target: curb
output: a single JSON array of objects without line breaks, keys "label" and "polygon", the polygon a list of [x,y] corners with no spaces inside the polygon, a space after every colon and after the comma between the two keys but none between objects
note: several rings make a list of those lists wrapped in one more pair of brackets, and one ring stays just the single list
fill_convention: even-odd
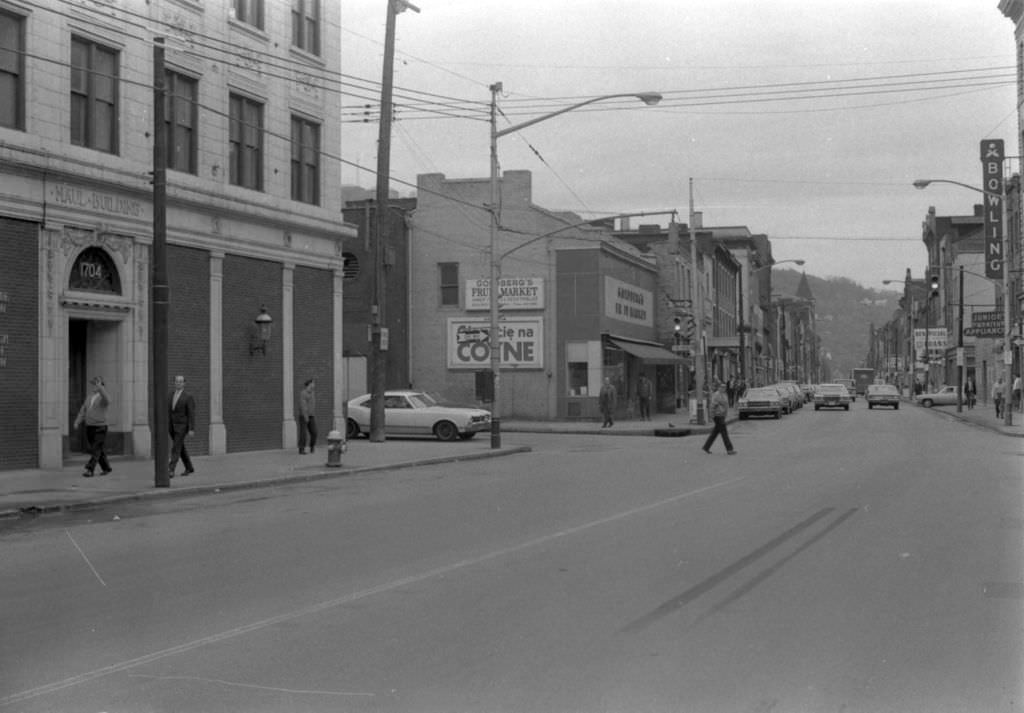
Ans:
[{"label": "curb", "polygon": [[83,511],[120,503],[179,497],[186,497],[315,481],[379,471],[404,469],[419,466],[487,459],[502,456],[533,452],[530,446],[512,446],[495,451],[447,456],[349,468],[342,466],[336,469],[318,465],[313,472],[275,476],[242,482],[191,486],[183,488],[156,488],[139,492],[95,498],[89,500],[53,505],[32,505],[0,510],[0,518],[15,518],[23,516]]}]

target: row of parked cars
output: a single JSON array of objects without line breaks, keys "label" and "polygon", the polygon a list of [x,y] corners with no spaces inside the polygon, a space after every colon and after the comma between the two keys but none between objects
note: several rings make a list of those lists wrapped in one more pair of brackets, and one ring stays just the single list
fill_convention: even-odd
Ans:
[{"label": "row of parked cars", "polygon": [[[805,403],[813,403],[816,411],[825,408],[841,408],[848,411],[856,398],[855,392],[844,383],[837,383],[810,385],[801,385],[794,382],[782,382],[774,385],[751,388],[739,399],[737,406],[739,418],[744,419],[754,416],[769,416],[778,418],[799,408]],[[865,397],[869,410],[879,406],[889,406],[899,409],[900,396],[897,388],[890,384],[874,384],[867,387]]]}]

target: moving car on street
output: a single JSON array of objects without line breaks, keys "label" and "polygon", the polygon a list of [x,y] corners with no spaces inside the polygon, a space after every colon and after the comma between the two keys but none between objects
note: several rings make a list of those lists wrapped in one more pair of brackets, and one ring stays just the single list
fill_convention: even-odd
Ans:
[{"label": "moving car on street", "polygon": [[836,383],[843,385],[847,389],[851,402],[855,402],[856,400],[855,382],[851,379],[837,379]]},{"label": "moving car on street", "polygon": [[[491,415],[489,411],[477,408],[442,406],[431,396],[425,392],[412,390],[391,390],[384,393],[384,425],[387,435],[418,436],[433,436],[444,441],[473,438],[477,432],[489,430],[491,426]],[[365,394],[349,401],[346,428],[347,438],[352,439],[362,434],[369,434],[372,394]]]},{"label": "moving car on street", "polygon": [[742,420],[752,416],[771,416],[778,420],[784,410],[783,397],[775,387],[771,386],[748,388],[743,396],[739,398],[737,405],[738,417]]},{"label": "moving car on street", "polygon": [[957,387],[953,386],[943,386],[937,391],[929,393],[923,393],[916,396],[914,401],[925,407],[931,407],[937,405],[955,405],[957,402]]},{"label": "moving car on street", "polygon": [[895,409],[899,408],[900,397],[898,389],[894,385],[888,384],[871,384],[866,387],[866,392],[865,396],[869,410],[877,406],[891,406]]},{"label": "moving car on street", "polygon": [[849,411],[852,398],[850,393],[844,385],[839,383],[832,384],[821,384],[817,385],[814,398],[814,408],[817,411],[823,408],[842,408]]}]

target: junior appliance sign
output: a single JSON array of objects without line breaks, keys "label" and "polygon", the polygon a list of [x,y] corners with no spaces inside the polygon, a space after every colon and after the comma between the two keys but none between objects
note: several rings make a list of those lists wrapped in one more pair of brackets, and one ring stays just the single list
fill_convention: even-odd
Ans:
[{"label": "junior appliance sign", "polygon": [[[449,369],[489,369],[491,352],[490,325],[487,319],[449,318],[447,325],[447,364]],[[513,367],[531,369],[543,369],[543,318],[506,318],[499,321],[500,339],[500,357],[502,367]]]}]

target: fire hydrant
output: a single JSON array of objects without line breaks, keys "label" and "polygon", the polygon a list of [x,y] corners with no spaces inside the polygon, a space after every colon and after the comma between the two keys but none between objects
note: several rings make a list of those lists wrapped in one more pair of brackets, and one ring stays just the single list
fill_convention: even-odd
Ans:
[{"label": "fire hydrant", "polygon": [[326,466],[331,467],[341,467],[341,457],[346,449],[346,443],[342,433],[337,430],[333,430],[328,433],[327,438],[328,445]]}]

